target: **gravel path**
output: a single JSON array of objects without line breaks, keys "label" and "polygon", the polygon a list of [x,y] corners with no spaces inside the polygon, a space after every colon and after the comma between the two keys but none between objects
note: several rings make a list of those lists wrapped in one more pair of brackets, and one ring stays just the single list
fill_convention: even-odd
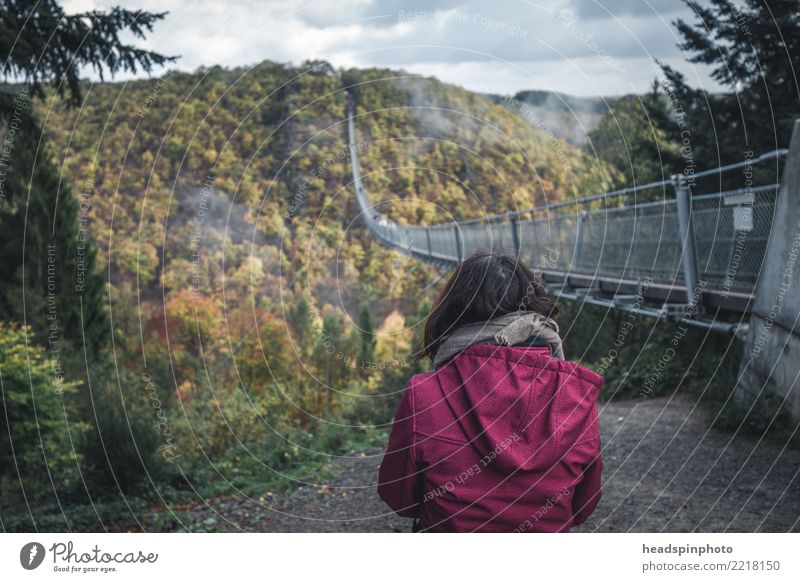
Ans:
[{"label": "gravel path", "polygon": [[[749,438],[707,429],[700,410],[687,400],[657,398],[609,403],[601,407],[601,432],[604,454],[603,500],[589,521],[573,531],[665,531],[669,532],[768,531],[800,531],[800,451]],[[195,528],[219,531],[304,532],[404,532],[410,529],[410,521],[393,515],[377,497],[374,484],[382,449],[367,449],[331,462],[331,475],[318,486],[297,486],[282,494],[266,494],[258,500],[228,498],[213,500],[209,506],[184,507],[181,519]]]},{"label": "gravel path", "polygon": [[800,531],[800,451],[741,435],[708,429],[703,412],[688,400],[660,398],[615,402],[601,408],[601,434],[604,456],[603,499],[590,520],[575,531],[720,532]]}]

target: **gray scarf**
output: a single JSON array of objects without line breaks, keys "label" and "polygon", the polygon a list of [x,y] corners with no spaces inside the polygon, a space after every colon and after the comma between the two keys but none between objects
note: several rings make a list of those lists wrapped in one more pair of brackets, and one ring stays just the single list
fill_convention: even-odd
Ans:
[{"label": "gray scarf", "polygon": [[565,360],[558,325],[554,320],[538,313],[532,312],[514,312],[483,322],[468,324],[457,328],[443,340],[433,360],[434,368],[439,367],[471,345],[478,343],[487,343],[508,346],[523,342],[535,335],[550,344],[552,354],[558,359]]}]

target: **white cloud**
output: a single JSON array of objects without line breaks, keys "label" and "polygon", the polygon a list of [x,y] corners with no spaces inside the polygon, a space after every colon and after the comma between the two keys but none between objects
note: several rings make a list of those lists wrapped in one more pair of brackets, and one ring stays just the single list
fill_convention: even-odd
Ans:
[{"label": "white cloud", "polygon": [[[509,63],[497,62],[428,63],[411,66],[397,64],[412,73],[436,77],[440,80],[458,85],[475,91],[487,93],[511,94],[528,89],[543,89],[579,96],[610,96],[647,91],[658,72],[652,59],[644,57],[625,60],[629,75],[623,75],[594,57],[572,59],[559,59]],[[690,80],[699,84],[704,83],[709,90],[715,90],[717,85],[707,84],[707,67],[694,68],[679,59],[664,59],[667,63],[685,72]]]},{"label": "white cloud", "polygon": [[[646,90],[654,75],[653,58],[678,64],[681,70],[690,70],[678,52],[671,20],[687,13],[676,0],[650,0],[650,5],[629,0],[605,0],[602,5],[616,16],[610,17],[594,0],[514,1],[488,3],[483,0],[448,0],[428,3],[421,0],[234,0],[227,2],[207,0],[120,0],[125,7],[171,12],[142,45],[169,55],[182,55],[176,66],[187,71],[210,65],[236,66],[254,64],[265,59],[298,63],[306,59],[326,59],[335,66],[370,66],[393,67],[435,76],[471,89],[505,93],[523,89],[548,89],[581,95],[614,94]],[[87,0],[69,0],[64,3],[70,12],[104,4]],[[578,19],[568,26],[559,15],[564,8],[573,8]],[[710,83],[705,70],[700,71],[700,81]]]}]

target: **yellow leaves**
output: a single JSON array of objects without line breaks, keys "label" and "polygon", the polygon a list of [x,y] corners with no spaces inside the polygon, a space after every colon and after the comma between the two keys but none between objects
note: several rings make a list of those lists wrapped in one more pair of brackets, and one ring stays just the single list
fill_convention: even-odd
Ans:
[{"label": "yellow leaves", "polygon": [[160,283],[163,288],[168,291],[191,287],[194,276],[195,269],[199,266],[184,258],[174,258],[169,263],[168,267],[163,270]]},{"label": "yellow leaves", "polygon": [[[279,203],[273,201],[269,201],[264,204],[263,208],[258,208],[259,200],[255,195],[252,203],[256,211],[249,211],[246,218],[250,224],[254,224],[263,235],[271,237],[283,235],[285,230],[284,225],[283,212],[281,212]],[[255,193],[260,197],[260,192]]]},{"label": "yellow leaves", "polygon": [[264,264],[261,258],[252,255],[245,258],[240,266],[229,275],[226,283],[235,285],[241,290],[259,290],[264,276]]},{"label": "yellow leaves", "polygon": [[533,191],[525,185],[521,185],[513,190],[512,198],[514,205],[511,210],[519,210],[529,208],[535,205],[535,201]]},{"label": "yellow leaves", "polygon": [[378,330],[376,340],[375,357],[377,361],[388,365],[403,361],[410,354],[413,335],[411,330],[407,328],[405,318],[399,311],[395,310],[388,315]]},{"label": "yellow leaves", "polygon": [[191,396],[194,391],[194,385],[190,380],[185,380],[180,383],[176,390],[178,395],[181,400],[184,400]]},{"label": "yellow leaves", "polygon": [[216,299],[192,290],[183,290],[176,293],[171,293],[167,301],[166,308],[167,315],[177,320],[182,335],[195,339],[199,333],[200,338],[216,337],[223,320],[222,307]]},{"label": "yellow leaves", "polygon": [[213,167],[216,161],[219,154],[215,149],[211,148],[206,148],[202,153],[202,157],[205,162],[209,167]]}]

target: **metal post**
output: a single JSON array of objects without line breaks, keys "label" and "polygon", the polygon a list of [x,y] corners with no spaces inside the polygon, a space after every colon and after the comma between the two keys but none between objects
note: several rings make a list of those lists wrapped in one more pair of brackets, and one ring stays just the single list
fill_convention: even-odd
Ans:
[{"label": "metal post", "polygon": [[518,228],[518,216],[509,212],[509,219],[511,230],[512,240],[512,244],[517,257],[521,256],[521,251],[520,238]]},{"label": "metal post", "polygon": [[455,239],[457,255],[457,262],[462,262],[463,258],[463,252],[462,243],[461,239],[459,235],[460,231],[459,226],[456,222],[453,226]]},{"label": "metal post", "polygon": [[584,210],[579,213],[576,237],[576,243],[570,267],[570,270],[575,270],[578,265],[582,252],[584,232],[584,225],[589,211]]},{"label": "metal post", "polygon": [[679,174],[672,177],[675,190],[682,263],[686,290],[686,300],[687,304],[695,302],[697,312],[702,307],[701,292],[698,285],[699,279],[694,231],[691,206],[691,191],[683,174]]}]

